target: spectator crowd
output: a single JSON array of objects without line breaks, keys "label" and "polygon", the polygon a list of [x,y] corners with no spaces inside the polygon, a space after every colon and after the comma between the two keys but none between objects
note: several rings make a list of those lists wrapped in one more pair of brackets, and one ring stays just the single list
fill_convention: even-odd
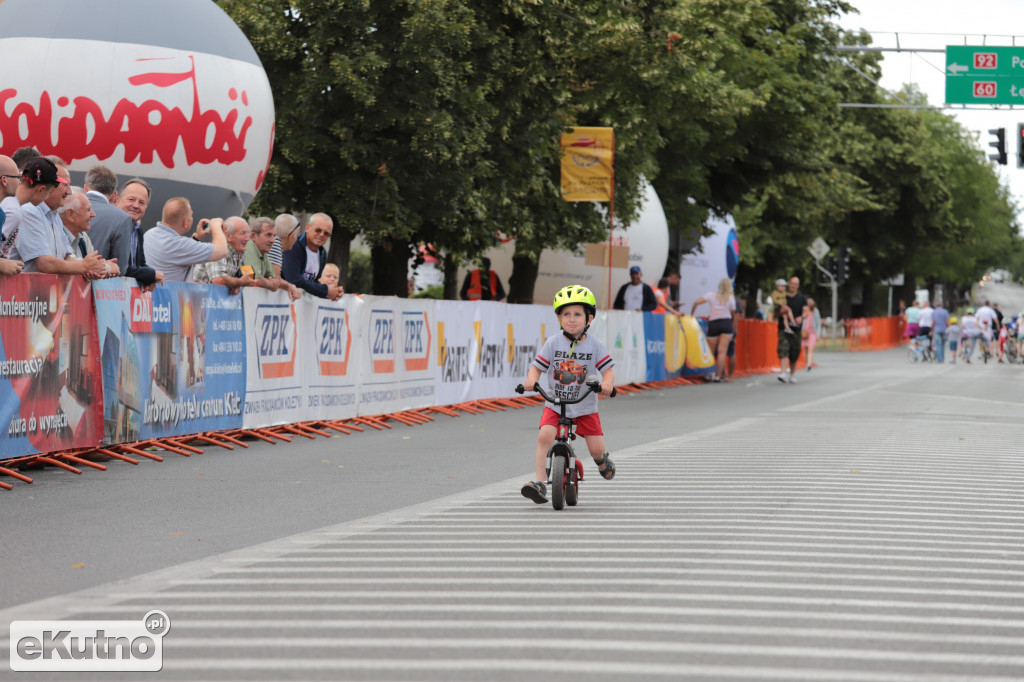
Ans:
[{"label": "spectator crowd", "polygon": [[196,219],[187,197],[172,197],[163,204],[159,219],[146,229],[144,222],[152,195],[150,184],[138,177],[120,183],[115,173],[101,164],[87,170],[82,188],[72,187],[67,163],[58,157],[41,155],[34,147],[22,147],[9,157],[0,154],[0,277],[36,272],[82,276],[93,279],[124,276],[134,278],[147,291],[164,282],[192,282],[226,287],[231,295],[248,286],[285,291],[295,301],[304,291],[314,296],[337,301],[344,293],[337,267],[328,263],[325,245],[333,233],[333,220],[324,213],[314,213],[301,231],[300,221],[292,214],[246,220],[239,216]]}]

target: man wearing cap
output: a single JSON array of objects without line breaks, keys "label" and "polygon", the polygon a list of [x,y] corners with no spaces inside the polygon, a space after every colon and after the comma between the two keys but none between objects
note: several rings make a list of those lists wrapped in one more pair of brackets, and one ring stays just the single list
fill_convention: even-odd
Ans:
[{"label": "man wearing cap", "polygon": [[[24,166],[19,166],[15,158],[11,156],[11,160],[15,165],[15,171],[11,174],[9,166],[3,171],[7,181],[13,183],[14,194],[3,199],[0,204],[5,212],[6,217],[2,232],[3,241],[0,245],[0,257],[8,257],[13,248],[21,222],[21,205],[28,203],[38,204],[42,202],[56,183],[50,184],[34,180],[26,180],[23,176],[23,172],[31,159],[27,159]],[[35,169],[30,173],[34,179],[41,170]]]},{"label": "man wearing cap", "polygon": [[80,260],[73,258],[63,224],[57,212],[71,193],[69,173],[65,163],[54,157],[33,159],[27,164],[23,173],[23,182],[27,179],[33,189],[38,185],[51,185],[51,191],[47,192],[43,201],[37,204],[30,201],[22,205],[21,221],[11,254],[12,258],[24,261],[24,272],[37,272],[66,275],[82,275],[93,278],[105,276],[108,272],[107,266],[95,250]]},{"label": "man wearing cap", "polygon": [[490,269],[491,263],[490,258],[482,257],[480,261],[481,267],[467,273],[460,291],[461,300],[487,300],[500,301],[505,298],[505,292],[497,273]]},{"label": "man wearing cap", "polygon": [[631,266],[630,271],[630,282],[621,286],[617,294],[613,305],[614,309],[627,310],[654,311],[658,306],[657,298],[652,288],[642,281],[642,269],[638,266]]}]

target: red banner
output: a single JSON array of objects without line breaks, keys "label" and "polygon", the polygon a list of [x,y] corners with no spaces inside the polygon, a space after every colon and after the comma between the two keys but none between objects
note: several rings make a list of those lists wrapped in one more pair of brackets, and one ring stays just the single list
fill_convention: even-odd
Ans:
[{"label": "red banner", "polygon": [[38,274],[24,274],[0,279],[0,439],[0,459],[97,445],[101,440],[103,428],[101,372],[96,320],[90,285],[83,278]]}]

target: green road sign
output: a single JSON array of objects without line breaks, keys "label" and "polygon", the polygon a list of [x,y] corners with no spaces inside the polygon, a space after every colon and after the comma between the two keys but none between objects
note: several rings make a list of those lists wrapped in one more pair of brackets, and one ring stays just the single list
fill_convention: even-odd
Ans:
[{"label": "green road sign", "polygon": [[1024,47],[990,46],[946,46],[946,104],[1013,104],[1024,105]]}]

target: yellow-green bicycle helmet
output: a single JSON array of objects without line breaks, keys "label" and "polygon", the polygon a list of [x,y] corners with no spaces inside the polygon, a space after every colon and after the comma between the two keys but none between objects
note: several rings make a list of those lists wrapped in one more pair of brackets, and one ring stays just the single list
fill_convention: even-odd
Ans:
[{"label": "yellow-green bicycle helmet", "polygon": [[569,285],[558,291],[554,297],[553,306],[556,316],[563,307],[572,304],[578,304],[583,306],[585,315],[588,321],[578,336],[574,336],[562,329],[564,336],[571,342],[570,349],[574,348],[576,343],[582,338],[589,328],[589,321],[591,317],[596,317],[597,307],[596,298],[588,288],[578,285]]},{"label": "yellow-green bicycle helmet", "polygon": [[595,297],[592,292],[588,288],[578,285],[571,285],[564,287],[555,294],[553,301],[553,307],[557,316],[562,307],[571,304],[578,304],[583,305],[587,315],[596,315],[597,302]]}]

